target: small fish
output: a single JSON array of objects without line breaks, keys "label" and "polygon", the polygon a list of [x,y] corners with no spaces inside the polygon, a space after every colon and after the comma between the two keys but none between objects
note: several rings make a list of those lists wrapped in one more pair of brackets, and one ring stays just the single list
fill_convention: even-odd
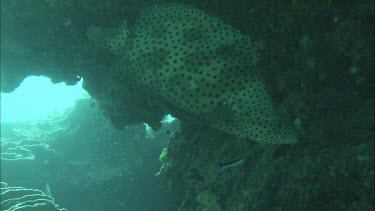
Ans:
[{"label": "small fish", "polygon": [[219,171],[220,173],[224,171],[225,169],[234,167],[239,166],[243,164],[246,158],[247,157],[241,157],[241,158],[234,160],[224,163],[220,163],[219,161]]}]

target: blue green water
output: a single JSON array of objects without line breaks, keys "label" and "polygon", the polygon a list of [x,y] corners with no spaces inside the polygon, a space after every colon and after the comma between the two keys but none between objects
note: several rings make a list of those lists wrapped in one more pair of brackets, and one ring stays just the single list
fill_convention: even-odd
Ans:
[{"label": "blue green water", "polygon": [[1,6],[1,210],[135,211],[204,210],[210,211],[309,210],[374,210],[374,0],[355,1],[343,0],[317,1],[244,1],[214,0],[205,1],[187,0],[174,1],[156,0],[110,0],[106,1],[76,0],[61,1],[55,0],[2,0]]}]

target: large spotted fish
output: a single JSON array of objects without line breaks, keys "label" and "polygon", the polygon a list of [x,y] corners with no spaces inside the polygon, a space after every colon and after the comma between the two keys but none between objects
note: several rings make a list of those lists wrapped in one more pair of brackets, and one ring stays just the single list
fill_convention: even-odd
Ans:
[{"label": "large spotted fish", "polygon": [[180,119],[207,125],[233,135],[262,143],[273,143],[278,144],[295,143],[297,139],[293,130],[283,124],[273,106],[265,84],[256,65],[259,57],[255,43],[249,38],[218,19],[210,16],[201,11],[182,4],[164,4],[155,6],[143,12],[130,27],[126,21],[116,28],[112,29],[106,29],[98,27],[90,27],[87,32],[89,39],[101,47],[111,50],[121,60],[110,74],[115,74],[124,86],[130,87],[138,96],[153,96],[148,98],[141,97],[144,101]]}]

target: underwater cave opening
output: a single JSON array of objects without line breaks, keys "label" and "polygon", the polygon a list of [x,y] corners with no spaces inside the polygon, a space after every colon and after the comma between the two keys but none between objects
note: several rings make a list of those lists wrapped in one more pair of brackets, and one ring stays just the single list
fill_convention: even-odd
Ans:
[{"label": "underwater cave opening", "polygon": [[48,77],[40,76],[28,76],[17,89],[10,93],[5,93],[1,92],[1,122],[19,122],[40,120],[52,117],[62,116],[66,110],[66,109],[71,108],[75,105],[76,100],[83,98],[90,98],[89,94],[82,88],[83,79],[73,86],[69,86],[64,83],[53,84]]}]

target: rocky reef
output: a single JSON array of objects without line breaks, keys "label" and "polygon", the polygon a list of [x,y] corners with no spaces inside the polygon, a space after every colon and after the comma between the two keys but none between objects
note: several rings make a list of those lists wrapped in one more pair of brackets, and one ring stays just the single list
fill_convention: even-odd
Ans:
[{"label": "rocky reef", "polygon": [[[369,210],[373,205],[374,166],[373,151],[374,144],[370,141],[357,144],[327,144],[307,143],[291,145],[262,145],[235,138],[208,128],[201,128],[190,125],[183,125],[181,132],[177,132],[168,145],[168,157],[159,174],[163,190],[180,190],[185,197],[178,210],[255,210],[286,209],[292,210],[307,209],[320,209],[333,210],[338,209],[361,210]],[[220,172],[219,162],[226,162],[242,157],[246,158],[243,164]],[[329,141],[328,134],[323,134],[322,137]],[[313,141],[316,137],[308,137]]]},{"label": "rocky reef", "polygon": [[[183,121],[181,130],[166,138],[170,139],[157,177],[164,188],[183,198],[179,203],[180,210],[266,210],[281,209],[372,210],[374,206],[374,111],[374,1],[368,1],[277,1],[242,1],[216,0],[210,1],[180,0],[189,7],[164,4],[170,1],[154,0],[150,1],[114,0],[103,2],[82,0],[61,2],[52,0],[38,1],[30,0],[31,7],[18,1],[4,1],[1,9],[5,24],[2,31],[2,91],[12,91],[28,75],[47,75],[56,81],[64,81],[71,85],[80,78],[84,78],[84,86],[110,121],[119,128],[146,121],[155,130],[161,127],[160,120],[166,113],[171,113]],[[219,173],[218,163],[231,161],[244,158],[243,164]],[[110,139],[98,145],[107,147],[107,152],[119,150],[110,144],[119,143]],[[98,169],[104,168],[104,162],[97,161]],[[183,35],[192,45],[184,45]],[[165,146],[160,146],[156,162]],[[188,23],[182,16],[194,18]],[[163,17],[164,12],[174,17]],[[218,27],[216,33],[210,24]],[[34,43],[28,40],[34,36]],[[283,145],[277,143],[295,143]]]}]

